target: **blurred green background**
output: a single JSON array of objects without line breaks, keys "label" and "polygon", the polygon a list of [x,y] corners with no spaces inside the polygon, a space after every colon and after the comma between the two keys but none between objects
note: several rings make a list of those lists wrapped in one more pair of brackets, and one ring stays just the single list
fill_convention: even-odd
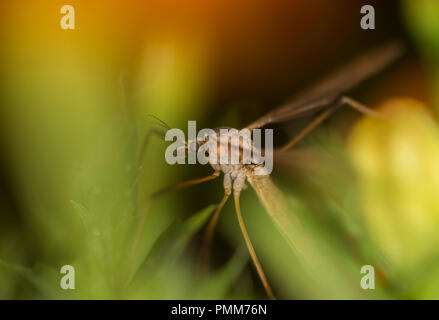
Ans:
[{"label": "blurred green background", "polygon": [[[224,193],[221,179],[165,196],[151,206],[133,261],[129,253],[147,195],[174,183],[211,174],[211,167],[197,165],[169,166],[163,156],[168,143],[151,137],[141,168],[136,163],[145,133],[158,126],[146,115],[153,114],[171,126],[186,130],[188,120],[197,120],[197,129],[222,126],[243,127],[354,55],[392,39],[403,39],[409,49],[398,63],[351,93],[355,99],[388,115],[390,122],[366,118],[345,107],[301,143],[289,156],[276,159],[272,177],[289,202],[290,214],[300,218],[315,251],[305,254],[318,257],[314,266],[303,266],[250,188],[242,193],[242,211],[257,254],[278,299],[439,299],[439,130],[436,115],[439,110],[439,1],[430,0],[380,1],[341,0],[289,1],[158,1],[75,0],[76,30],[62,30],[59,25],[64,0],[22,1],[0,3],[0,182],[0,299],[265,299],[265,294],[247,253],[230,200],[220,217],[210,255],[210,266],[200,271],[197,263],[205,223]],[[276,147],[288,141],[309,119],[274,126]],[[376,30],[360,29],[360,7],[366,3],[376,7]],[[60,289],[60,267],[69,264],[75,267],[75,290]],[[363,290],[360,286],[362,265],[375,267],[376,290]]]}]

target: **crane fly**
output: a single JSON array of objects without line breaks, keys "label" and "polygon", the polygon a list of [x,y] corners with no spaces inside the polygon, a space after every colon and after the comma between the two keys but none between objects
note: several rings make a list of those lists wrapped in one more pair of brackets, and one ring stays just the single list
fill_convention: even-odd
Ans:
[{"label": "crane fly", "polygon": [[[344,66],[336,70],[316,84],[268,113],[247,126],[246,129],[253,130],[271,124],[289,121],[308,115],[318,114],[313,121],[298,133],[292,140],[282,147],[273,151],[285,151],[290,149],[344,104],[368,116],[380,117],[379,113],[344,95],[349,91],[367,79],[375,75],[396,60],[402,53],[402,46],[397,42],[391,42],[368,52],[352,60]],[[253,247],[242,216],[239,199],[241,192],[248,180],[274,223],[300,256],[307,246],[300,239],[303,232],[300,225],[300,221],[294,221],[294,216],[288,213],[286,202],[281,192],[272,181],[269,175],[255,175],[255,169],[259,166],[255,164],[226,164],[210,163],[215,172],[206,177],[178,183],[155,193],[149,197],[143,209],[131,250],[129,261],[133,259],[145,222],[151,203],[159,197],[169,192],[192,186],[218,178],[222,172],[224,176],[224,195],[210,218],[204,235],[205,243],[210,243],[220,212],[233,191],[233,195],[238,222],[251,258],[268,298],[274,299],[275,297]],[[138,160],[140,165],[147,142],[151,133],[158,132],[149,132],[146,137]],[[238,145],[229,145],[231,151],[241,153],[243,148]],[[207,140],[197,141],[197,145],[202,146]],[[170,128],[157,118],[162,126]],[[218,128],[213,130],[218,133]]]}]

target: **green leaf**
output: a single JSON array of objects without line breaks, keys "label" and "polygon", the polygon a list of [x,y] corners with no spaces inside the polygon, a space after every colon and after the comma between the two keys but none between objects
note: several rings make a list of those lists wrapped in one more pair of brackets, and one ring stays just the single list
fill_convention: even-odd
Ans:
[{"label": "green leaf", "polygon": [[65,299],[73,298],[72,291],[67,292],[60,287],[60,280],[62,275],[53,268],[49,266],[41,264],[37,264],[31,268],[8,262],[0,259],[0,266],[25,280],[28,284],[38,291],[42,295],[35,298]]},{"label": "green leaf", "polygon": [[154,273],[160,266],[174,264],[175,262],[180,256],[190,240],[196,232],[200,230],[205,223],[216,206],[215,205],[211,205],[193,215],[183,222],[174,222],[163,232],[154,244],[150,252],[142,264],[137,274],[134,279],[134,282],[140,278]]},{"label": "green leaf", "polygon": [[226,298],[232,286],[236,281],[238,277],[244,269],[249,258],[249,254],[246,247],[242,245],[235,253],[225,266],[222,267],[214,273],[209,273],[207,277],[201,282],[201,286],[197,292],[195,299],[206,299],[207,296],[210,299],[222,299]]}]

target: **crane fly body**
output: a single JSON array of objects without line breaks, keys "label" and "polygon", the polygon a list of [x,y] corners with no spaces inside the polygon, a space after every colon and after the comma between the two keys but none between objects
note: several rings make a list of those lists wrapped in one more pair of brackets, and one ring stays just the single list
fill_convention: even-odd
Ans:
[{"label": "crane fly body", "polygon": [[[256,144],[251,137],[251,131],[246,128],[239,130],[228,127],[213,128],[198,138],[184,142],[184,144],[179,148],[184,149],[183,157],[188,157],[190,152],[197,154],[199,161],[201,156],[205,155],[204,163],[209,163],[215,173],[223,173],[224,177],[224,189],[229,193],[233,190],[235,194],[239,195],[241,191],[245,186],[245,182],[247,175],[251,172],[261,175],[267,175],[271,173],[271,166],[267,169],[264,165],[265,160],[272,155],[271,147],[263,149],[259,138]],[[272,135],[267,142],[267,136],[265,140],[266,145],[272,146]],[[271,129],[268,133],[272,133]]]},{"label": "crane fly body", "polygon": [[[239,197],[247,182],[252,186],[263,205],[277,227],[298,253],[305,252],[307,245],[301,238],[302,231],[300,223],[294,215],[289,214],[285,200],[281,192],[272,181],[268,172],[261,170],[262,166],[260,160],[245,162],[245,152],[253,153],[265,156],[264,151],[260,146],[255,146],[251,139],[239,139],[241,131],[252,132],[269,124],[283,122],[320,112],[313,121],[309,124],[284,146],[273,151],[285,151],[291,148],[327,118],[336,110],[343,105],[347,105],[366,115],[380,117],[379,114],[343,94],[379,72],[396,60],[402,53],[402,46],[396,41],[370,51],[351,61],[299,95],[292,98],[282,105],[256,120],[241,130],[224,127],[212,129],[210,133],[196,139],[185,141],[183,145],[184,155],[188,156],[191,147],[198,151],[210,143],[208,162],[215,172],[209,176],[180,183],[155,193],[149,198],[143,212],[143,216],[137,230],[131,252],[131,260],[142,232],[145,218],[152,200],[165,193],[212,180],[223,174],[224,195],[209,221],[205,233],[205,243],[210,243],[220,211],[233,191],[233,194],[238,221],[248,249],[260,279],[268,297],[272,299],[274,295],[260,264],[247,232],[241,213]],[[228,150],[226,159],[239,159],[234,162],[220,161],[222,150]],[[220,134],[221,129],[233,130],[233,134],[224,136]],[[140,154],[141,160],[149,134],[148,134]]]}]

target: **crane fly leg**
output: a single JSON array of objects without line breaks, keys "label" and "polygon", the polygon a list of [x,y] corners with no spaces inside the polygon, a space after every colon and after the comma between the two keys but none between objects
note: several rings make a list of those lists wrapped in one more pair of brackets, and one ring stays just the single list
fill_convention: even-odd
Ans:
[{"label": "crane fly leg", "polygon": [[239,199],[239,194],[235,193],[234,196],[235,207],[238,220],[240,228],[247,246],[249,252],[263,286],[266,293],[269,299],[276,299],[273,293],[258,259],[248,234],[242,216],[240,208]]},{"label": "crane fly leg", "polygon": [[[165,140],[165,133],[154,128],[155,129],[149,129],[146,134],[139,154],[138,161],[138,167],[141,167],[141,165],[146,148],[147,145],[149,141],[150,136],[154,134],[154,135],[158,136],[164,140]],[[157,125],[167,130],[172,129],[166,123],[157,117],[153,115],[149,114],[148,117],[153,120],[153,124]]]},{"label": "crane fly leg", "polygon": [[170,186],[164,188],[152,194],[148,199],[149,200],[154,200],[159,197],[168,193],[180,190],[184,188],[196,185],[215,179],[220,176],[220,171],[215,171],[214,173],[208,176],[191,180],[180,182]]},{"label": "crane fly leg", "polygon": [[162,189],[156,192],[149,196],[144,205],[142,209],[141,217],[139,221],[131,248],[128,260],[128,264],[125,288],[128,284],[131,276],[131,271],[133,262],[143,231],[148,214],[152,203],[162,196],[173,191],[181,190],[181,189],[203,183],[212,180],[220,176],[220,171],[215,171],[214,173],[206,177],[190,180],[182,182],[176,184]]},{"label": "crane fly leg", "polygon": [[200,252],[199,259],[199,266],[203,267],[208,265],[209,257],[209,253],[214,233],[217,223],[219,215],[228,199],[231,193],[231,190],[226,189],[223,197],[217,207],[215,211],[209,221],[204,233],[203,237],[202,248]]},{"label": "crane fly leg", "polygon": [[146,149],[146,147],[148,143],[151,136],[154,135],[164,139],[165,136],[163,132],[159,130],[155,129],[151,129],[149,130],[148,130],[143,141],[143,143],[139,154],[138,161],[138,167],[141,167],[141,165]]},{"label": "crane fly leg", "polygon": [[365,106],[359,102],[350,98],[346,96],[343,96],[334,104],[323,112],[317,117],[309,124],[303,129],[288,143],[285,146],[281,147],[279,151],[285,151],[293,147],[325,120],[337,109],[342,105],[346,105],[363,114],[369,116],[379,118],[384,118],[381,114],[372,109]]},{"label": "crane fly leg", "polygon": [[346,105],[363,114],[369,116],[377,118],[385,118],[383,115],[372,109],[349,97],[345,96],[343,96],[340,100],[340,104],[342,105]]},{"label": "crane fly leg", "polygon": [[338,104],[327,109],[322,113],[303,129],[288,143],[279,150],[281,151],[285,151],[293,147],[294,146],[313,130],[332,114],[336,109],[338,106]]}]

